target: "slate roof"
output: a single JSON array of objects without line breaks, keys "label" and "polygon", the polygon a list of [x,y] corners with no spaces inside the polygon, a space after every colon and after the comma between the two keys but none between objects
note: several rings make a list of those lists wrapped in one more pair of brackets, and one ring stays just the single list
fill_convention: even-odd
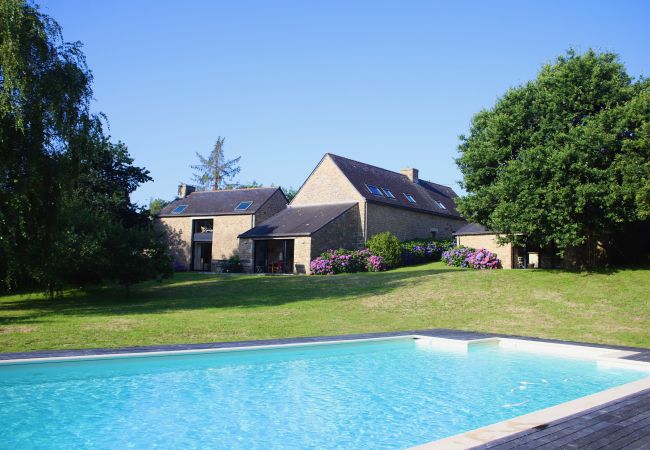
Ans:
[{"label": "slate roof", "polygon": [[[457,212],[454,199],[458,196],[452,188],[424,180],[414,183],[403,174],[356,161],[330,153],[329,155],[346,177],[354,186],[360,194],[370,202],[416,210],[457,218],[462,216]],[[395,199],[374,195],[367,188],[367,184],[389,189],[394,195]],[[411,194],[416,201],[415,205],[408,201],[404,194]],[[444,205],[444,209],[439,206],[436,201]]]},{"label": "slate roof", "polygon": [[320,204],[304,206],[290,206],[259,225],[238,236],[241,238],[257,238],[278,237],[309,236],[319,230],[358,203],[335,203],[333,204]]},{"label": "slate roof", "polygon": [[492,234],[496,234],[485,226],[475,223],[469,223],[458,230],[452,234],[457,235],[475,235]]},{"label": "slate roof", "polygon": [[[274,194],[280,189],[276,187],[270,187],[268,188],[258,188],[212,191],[200,191],[194,192],[184,198],[175,200],[163,208],[158,217],[208,216],[225,215],[240,215],[253,214]],[[252,201],[251,207],[243,211],[234,211],[238,204],[247,201]],[[177,207],[183,205],[188,205],[181,214],[172,214],[172,211]]]}]

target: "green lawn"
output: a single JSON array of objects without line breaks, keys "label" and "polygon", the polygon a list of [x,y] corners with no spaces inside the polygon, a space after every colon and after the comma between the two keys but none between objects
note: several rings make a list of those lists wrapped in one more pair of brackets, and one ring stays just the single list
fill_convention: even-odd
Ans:
[{"label": "green lawn", "polygon": [[446,268],[441,262],[382,273],[369,273],[320,277],[280,277],[180,274],[162,283],[148,282],[133,288],[129,299],[122,288],[108,288],[89,291],[69,291],[61,298],[51,300],[38,295],[0,296],[0,352],[58,349],[206,342],[433,328],[446,328],[503,333],[611,344],[650,347],[650,269],[625,269],[599,272],[529,271],[476,271]]}]

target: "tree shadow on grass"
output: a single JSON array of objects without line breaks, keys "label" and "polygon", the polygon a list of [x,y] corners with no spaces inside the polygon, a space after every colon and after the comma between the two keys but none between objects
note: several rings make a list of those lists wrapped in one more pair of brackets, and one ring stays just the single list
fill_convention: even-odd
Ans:
[{"label": "tree shadow on grass", "polygon": [[451,272],[460,272],[460,269],[410,269],[381,273],[344,274],[333,276],[248,276],[183,274],[162,283],[149,282],[141,284],[132,289],[131,295],[127,297],[123,289],[109,288],[75,292],[60,298],[50,299],[28,296],[0,303],[0,325],[36,323],[52,319],[57,316],[102,316],[168,313],[177,311],[222,308],[248,308],[267,307],[307,301],[337,301],[381,295],[413,284],[419,279]]}]

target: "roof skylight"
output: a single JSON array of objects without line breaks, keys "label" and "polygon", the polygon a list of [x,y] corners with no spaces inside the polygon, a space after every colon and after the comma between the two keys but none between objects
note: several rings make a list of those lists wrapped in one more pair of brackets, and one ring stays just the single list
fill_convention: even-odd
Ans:
[{"label": "roof skylight", "polygon": [[251,206],[253,202],[251,201],[242,201],[244,202],[240,202],[235,209],[235,211],[244,211],[248,209]]},{"label": "roof skylight", "polygon": [[181,214],[186,209],[188,205],[179,205],[171,211],[171,214]]},{"label": "roof skylight", "polygon": [[383,191],[383,192],[387,198],[394,199],[395,199],[395,197],[391,190],[387,188],[383,187],[381,188]]},{"label": "roof skylight", "polygon": [[435,202],[437,205],[439,207],[444,210],[446,210],[447,209],[445,205],[439,201],[436,200]]},{"label": "roof skylight", "polygon": [[410,194],[404,193],[405,198],[411,203],[415,204],[416,203],[417,203],[413,196]]},{"label": "roof skylight", "polygon": [[380,189],[376,186],[368,184],[366,184],[367,189],[374,195],[383,197],[384,195]]}]

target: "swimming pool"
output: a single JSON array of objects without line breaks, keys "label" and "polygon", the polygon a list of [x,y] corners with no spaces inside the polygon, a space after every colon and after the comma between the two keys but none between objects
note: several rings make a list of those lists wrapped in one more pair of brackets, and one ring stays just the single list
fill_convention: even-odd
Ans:
[{"label": "swimming pool", "polygon": [[437,440],[648,377],[647,370],[603,364],[592,358],[563,357],[499,345],[499,340],[470,345],[448,340],[404,338],[197,353],[0,365],[0,422],[3,448],[57,447],[62,448],[189,447],[222,448],[403,448]]}]

